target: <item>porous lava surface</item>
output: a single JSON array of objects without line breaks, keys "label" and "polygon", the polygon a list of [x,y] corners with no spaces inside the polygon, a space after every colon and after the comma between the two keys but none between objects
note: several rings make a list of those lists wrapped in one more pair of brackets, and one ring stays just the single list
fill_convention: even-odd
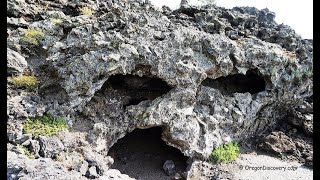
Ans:
[{"label": "porous lava surface", "polygon": [[[256,140],[257,148],[280,154],[286,154],[312,167],[313,103],[313,41],[301,38],[288,26],[274,22],[275,14],[267,9],[258,10],[252,7],[238,7],[227,9],[213,5],[198,7],[187,6],[173,11],[165,6],[158,8],[147,2],[136,0],[127,1],[117,0],[108,1],[74,0],[37,1],[27,0],[7,0],[7,21],[8,77],[15,74],[33,74],[39,79],[39,87],[34,93],[8,85],[7,135],[8,159],[7,179],[44,179],[130,179],[130,177],[112,168],[112,164],[121,163],[107,153],[119,141],[134,130],[161,127],[161,139],[166,145],[176,149],[189,159],[186,173],[181,173],[181,178],[194,179],[211,179],[210,174],[196,173],[199,164],[209,160],[210,153],[218,145],[232,141],[250,143],[252,138]],[[65,118],[70,128],[54,137],[36,137],[22,132],[23,124],[28,118],[46,115]],[[40,30],[44,34],[37,44],[27,43],[23,38],[27,28]],[[28,158],[17,145],[27,146],[30,152],[35,155],[35,159]],[[84,7],[91,9],[93,14],[81,15],[80,9]],[[162,179],[168,178],[165,174]]]}]

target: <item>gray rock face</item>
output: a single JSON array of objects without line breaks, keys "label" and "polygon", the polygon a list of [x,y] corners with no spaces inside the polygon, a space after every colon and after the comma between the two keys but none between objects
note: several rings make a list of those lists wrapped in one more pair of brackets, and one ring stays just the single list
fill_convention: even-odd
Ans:
[{"label": "gray rock face", "polygon": [[110,169],[107,171],[106,172],[104,176],[101,176],[97,179],[102,180],[107,180],[111,179],[116,180],[135,180],[134,178],[130,178],[128,175],[122,174],[121,173],[119,170],[114,169]]},{"label": "gray rock face", "polygon": [[66,152],[61,152],[56,159],[66,168],[68,169],[72,169],[77,171],[81,173],[81,175],[85,175],[85,174],[87,170],[88,166],[87,167],[85,166],[86,164],[84,161],[82,154],[80,154],[78,150],[73,151],[69,152],[68,153],[68,149]]},{"label": "gray rock face", "polygon": [[28,65],[27,62],[24,57],[17,52],[9,48],[7,48],[7,74],[10,75],[19,73],[23,72],[24,69],[27,68]]},{"label": "gray rock face", "polygon": [[7,124],[7,137],[10,143],[11,142],[15,142],[16,139],[22,136],[22,127],[21,123],[11,123]]},{"label": "gray rock face", "polygon": [[103,175],[109,168],[113,163],[114,162],[112,158],[109,156],[104,156],[96,152],[94,152],[90,150],[84,150],[84,158],[89,164],[89,166],[94,167],[96,167],[96,171],[98,170],[97,174]]},{"label": "gray rock face", "polygon": [[16,127],[16,129],[9,128],[7,128],[11,133],[11,129],[14,131],[18,132],[18,131],[22,133],[22,127],[21,123],[27,119],[29,117],[42,116],[45,111],[46,106],[42,103],[40,101],[40,97],[29,92],[22,92],[18,90],[17,91],[9,89],[8,88],[7,95],[7,109],[8,121],[13,123],[8,124],[8,126],[21,126],[20,128]]},{"label": "gray rock face", "polygon": [[[28,174],[21,172],[28,166],[29,160],[17,161],[21,157],[14,156],[8,167],[12,168],[8,174],[17,177],[47,179],[51,173],[59,173],[51,177],[59,179],[64,174],[66,178],[75,176],[83,178],[83,169],[91,169],[91,173],[95,178],[94,167],[100,179],[116,178],[121,179],[122,175],[118,172],[112,177],[109,168],[114,160],[106,155],[111,146],[128,133],[137,128],[148,128],[159,126],[163,129],[162,138],[167,144],[180,150],[185,155],[199,160],[208,158],[214,147],[232,140],[241,140],[260,134],[270,127],[276,125],[279,120],[286,119],[293,125],[302,127],[307,134],[312,135],[313,114],[312,110],[313,104],[313,40],[302,40],[290,27],[274,22],[275,14],[267,9],[260,10],[248,7],[239,7],[228,9],[215,6],[193,7],[186,7],[173,11],[166,7],[159,9],[147,3],[137,0],[127,2],[122,0],[106,1],[45,1],[46,7],[38,1],[16,0],[9,0],[7,4],[8,13],[8,52],[12,69],[9,73],[21,72],[28,64],[40,80],[39,91],[33,94],[8,88],[7,135],[9,142],[22,141],[22,122],[29,117],[41,116],[45,113],[66,119],[72,131],[64,137],[54,138],[40,138],[40,156],[53,157],[65,150],[65,155],[76,150],[76,157],[84,156],[76,162],[64,157],[64,165],[77,170],[79,163],[84,160],[88,162],[88,168],[83,167],[79,173],[56,168],[53,162],[43,166],[42,157],[31,162],[41,165],[42,169]],[[45,34],[36,46],[23,41],[26,26],[33,29],[39,29]],[[78,8],[85,5],[94,11],[93,15],[81,15]],[[41,174],[44,170],[55,169],[47,173]]]},{"label": "gray rock face", "polygon": [[76,172],[72,171],[68,171],[61,165],[55,162],[51,159],[46,158],[44,159],[30,159],[23,155],[18,155],[14,153],[11,151],[7,151],[7,169],[8,167],[7,174],[7,179],[13,180],[18,179],[48,179],[67,180],[78,179],[82,180],[87,178],[82,178],[80,174]]},{"label": "gray rock face", "polygon": [[62,143],[59,138],[55,137],[51,137],[39,136],[40,150],[40,154],[42,157],[49,158],[53,158],[57,156],[58,154],[64,150],[64,145]]},{"label": "gray rock face", "polygon": [[40,157],[39,153],[40,151],[40,145],[39,141],[34,140],[30,140],[30,151],[34,154],[36,158]]},{"label": "gray rock face", "polygon": [[33,137],[32,136],[31,134],[23,134],[15,140],[17,142],[15,143],[21,144],[28,140],[29,140]]},{"label": "gray rock face", "polygon": [[[111,9],[109,13],[99,16],[77,16],[70,19],[74,24],[66,37],[52,43],[52,37],[45,37],[41,45],[48,47],[48,55],[46,63],[52,68],[57,77],[57,81],[52,82],[50,86],[58,86],[62,88],[53,93],[64,93],[57,107],[51,98],[46,99],[50,113],[70,117],[69,122],[80,122],[84,117],[96,124],[92,136],[99,152],[109,148],[129,130],[159,126],[164,126],[163,138],[168,144],[179,149],[186,155],[208,157],[214,146],[232,140],[242,139],[260,132],[287,114],[283,111],[283,107],[291,109],[292,104],[312,95],[312,58],[310,48],[305,54],[307,58],[302,58],[284,42],[272,43],[257,36],[259,29],[266,27],[273,30],[282,27],[274,22],[272,13],[266,10],[261,11],[243,8],[228,10],[216,7],[209,9],[186,9],[182,12],[176,11],[167,16],[149,6],[140,6],[138,2],[130,4],[130,8],[120,2],[119,4],[101,3],[100,7]],[[134,87],[123,86],[126,90],[115,90],[118,86],[109,80],[116,74],[131,74],[134,78],[130,82],[139,81],[145,84],[140,77],[158,77],[172,89],[159,97],[153,88],[149,88],[150,98],[147,94],[142,99],[152,100],[130,106],[125,106],[134,98],[129,89]],[[224,33],[228,28],[238,32],[239,39],[230,38]],[[53,33],[60,37],[59,33],[69,23],[53,27]],[[288,27],[281,30],[283,38],[294,36]],[[44,26],[45,20],[33,24],[34,27]],[[52,97],[50,92],[42,88],[45,97]],[[296,39],[302,47],[307,48],[303,45],[302,40]],[[193,16],[187,16],[188,12],[193,12]],[[80,48],[87,51],[75,51]],[[195,19],[194,23],[187,19]],[[262,37],[267,40],[267,34]],[[253,32],[248,30],[253,28]]]},{"label": "gray rock face", "polygon": [[11,26],[20,27],[26,27],[30,24],[23,19],[24,18],[8,18],[7,16],[7,23],[10,27],[11,24]]}]

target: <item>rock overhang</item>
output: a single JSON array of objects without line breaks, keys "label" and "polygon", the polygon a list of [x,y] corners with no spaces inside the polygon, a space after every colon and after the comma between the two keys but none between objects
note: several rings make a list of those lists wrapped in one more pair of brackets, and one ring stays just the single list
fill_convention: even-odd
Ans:
[{"label": "rock overhang", "polygon": [[[287,27],[276,24],[268,11],[264,10],[260,11],[248,8],[237,8],[230,10],[217,7],[205,8],[198,10],[186,9],[182,13],[188,15],[184,16],[178,11],[172,12],[159,11],[148,5],[138,6],[139,1],[130,2],[130,8],[124,4],[100,3],[110,11],[98,11],[96,17],[84,16],[74,16],[60,26],[54,25],[45,20],[30,24],[35,28],[42,28],[47,33],[41,43],[47,48],[48,54],[45,62],[57,70],[57,82],[68,97],[67,103],[56,106],[48,104],[50,112],[69,117],[70,121],[78,119],[80,123],[83,118],[89,119],[93,123],[104,123],[111,131],[102,136],[110,136],[114,138],[105,138],[106,144],[106,149],[125,133],[139,127],[144,128],[162,125],[166,127],[166,139],[167,143],[179,149],[187,155],[191,156],[198,154],[206,158],[214,146],[232,139],[242,139],[246,136],[260,131],[277,120],[281,115],[271,115],[265,109],[276,112],[281,103],[287,103],[300,93],[311,94],[312,84],[310,84],[312,57],[298,38]],[[159,97],[133,104],[124,108],[118,91],[111,91],[102,97],[97,93],[110,78],[116,74],[146,76],[160,78],[173,88]],[[255,68],[265,80],[266,90],[253,96],[249,93],[236,92],[226,96],[214,88],[202,87],[203,82],[209,78],[213,80],[237,74],[243,74]],[[257,30],[257,26],[261,29],[269,28],[273,33],[280,29],[287,30],[288,34],[273,34],[268,31]],[[296,49],[285,40],[290,36],[300,47]]]}]

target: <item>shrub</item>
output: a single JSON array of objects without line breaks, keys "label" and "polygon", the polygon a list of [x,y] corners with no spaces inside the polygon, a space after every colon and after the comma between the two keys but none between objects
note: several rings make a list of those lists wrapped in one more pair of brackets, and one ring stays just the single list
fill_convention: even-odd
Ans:
[{"label": "shrub", "polygon": [[14,76],[9,79],[9,82],[16,88],[20,88],[27,89],[29,91],[34,91],[37,87],[39,82],[38,81],[36,77],[32,75],[32,76],[21,75],[19,76]]},{"label": "shrub", "polygon": [[39,45],[39,41],[44,37],[44,33],[40,30],[30,28],[28,29],[27,29],[25,33],[23,38],[21,38],[25,41],[35,45]]},{"label": "shrub", "polygon": [[23,125],[23,132],[26,133],[31,133],[33,136],[38,137],[39,135],[46,136],[52,136],[57,134],[61,131],[69,128],[64,118],[54,118],[50,116],[42,116],[44,117],[32,118],[28,119]]},{"label": "shrub", "polygon": [[29,149],[24,146],[18,144],[17,146],[21,149],[22,149],[25,155],[30,158],[33,159],[35,158],[33,154],[28,150]]},{"label": "shrub", "polygon": [[80,8],[80,13],[83,15],[92,15],[93,14],[93,10],[88,7],[84,7]]},{"label": "shrub", "polygon": [[231,143],[221,145],[217,147],[212,151],[211,156],[212,159],[217,162],[229,162],[233,161],[239,156],[240,150],[238,144],[235,142],[229,142]]}]

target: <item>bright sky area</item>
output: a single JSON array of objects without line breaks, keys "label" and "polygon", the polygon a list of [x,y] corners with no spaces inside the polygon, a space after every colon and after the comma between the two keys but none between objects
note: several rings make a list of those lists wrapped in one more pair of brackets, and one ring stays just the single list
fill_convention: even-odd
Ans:
[{"label": "bright sky area", "polygon": [[[304,1],[298,0],[216,0],[215,4],[222,7],[231,8],[237,6],[253,6],[259,9],[267,8],[271,11],[276,12],[276,17],[275,19],[278,24],[282,23],[288,25],[294,29],[297,34],[301,35],[302,38],[309,39],[313,39],[313,0],[302,0]],[[168,6],[172,9],[178,9],[180,2],[180,0],[151,0],[151,3],[158,7],[162,7],[162,5]],[[199,3],[197,0],[189,0],[190,4],[194,5]]]}]

